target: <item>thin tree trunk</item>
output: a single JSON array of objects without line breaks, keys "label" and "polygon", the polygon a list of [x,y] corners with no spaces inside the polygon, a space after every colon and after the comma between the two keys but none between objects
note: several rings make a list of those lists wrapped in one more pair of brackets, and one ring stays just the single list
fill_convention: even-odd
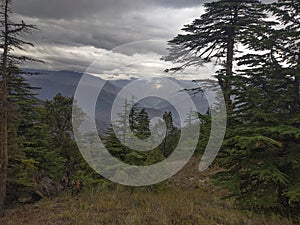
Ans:
[{"label": "thin tree trunk", "polygon": [[0,215],[4,213],[4,206],[6,194],[7,179],[8,159],[8,134],[7,130],[8,124],[8,116],[7,109],[8,105],[7,96],[6,89],[7,91],[7,65],[8,43],[8,0],[6,0],[4,4],[5,4],[5,10],[4,14],[5,18],[4,31],[5,35],[4,40],[4,46],[2,58],[2,71],[1,69],[2,75],[1,98],[2,102],[1,109],[1,154],[0,175]]},{"label": "thin tree trunk", "polygon": [[232,87],[233,69],[233,65],[234,47],[234,41],[233,34],[229,39],[227,45],[227,50],[226,69],[226,76],[225,80],[224,97],[227,108],[227,110],[231,111],[232,109],[231,93]]},{"label": "thin tree trunk", "polygon": [[235,34],[237,20],[238,14],[238,7],[236,7],[234,11],[233,19],[232,23],[232,27],[229,28],[228,33],[227,49],[226,66],[226,73],[224,89],[224,95],[225,103],[227,107],[227,111],[230,112],[233,110],[232,102],[231,98],[233,74],[233,66],[234,54]]},{"label": "thin tree trunk", "polygon": [[295,76],[294,80],[295,78],[294,84],[295,104],[293,104],[292,113],[297,113],[299,112],[300,98],[299,100],[300,86],[299,88],[300,80],[300,54],[299,52],[298,57],[296,69]]}]

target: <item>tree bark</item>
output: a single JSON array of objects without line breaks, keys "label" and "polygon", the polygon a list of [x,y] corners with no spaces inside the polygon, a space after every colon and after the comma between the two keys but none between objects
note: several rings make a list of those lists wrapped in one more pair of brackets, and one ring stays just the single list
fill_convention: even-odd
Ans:
[{"label": "tree bark", "polygon": [[233,65],[234,47],[234,39],[233,34],[229,39],[227,45],[227,50],[226,69],[226,75],[225,80],[224,95],[225,103],[227,107],[227,110],[232,110],[232,102],[230,97],[231,97],[232,84],[233,72]]},{"label": "tree bark", "polygon": [[8,133],[7,129],[8,125],[8,115],[7,110],[8,104],[7,95],[6,90],[7,92],[7,66],[8,44],[8,0],[5,0],[4,4],[4,45],[2,57],[2,65],[1,71],[2,75],[1,96],[2,103],[1,108],[1,152],[0,175],[0,215],[4,215],[4,206],[6,194],[7,179],[8,167]]},{"label": "tree bark", "polygon": [[234,49],[235,39],[235,33],[237,20],[238,14],[238,7],[236,7],[234,11],[232,24],[231,25],[228,29],[227,51],[226,62],[226,75],[224,85],[224,95],[225,103],[227,107],[227,111],[230,112],[233,110],[232,102],[231,97],[232,88],[233,72]]},{"label": "tree bark", "polygon": [[299,50],[297,62],[297,64],[295,76],[295,94],[296,104],[295,103],[296,110],[296,114],[298,109],[299,111],[299,106],[300,102],[299,97],[300,89],[299,84],[300,86],[300,50]]}]

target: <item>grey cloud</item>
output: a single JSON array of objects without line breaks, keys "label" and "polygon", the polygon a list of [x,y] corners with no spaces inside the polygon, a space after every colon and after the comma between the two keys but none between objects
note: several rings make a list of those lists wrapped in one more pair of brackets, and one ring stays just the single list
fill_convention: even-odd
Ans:
[{"label": "grey cloud", "polygon": [[155,40],[169,40],[178,32],[184,23],[189,22],[197,15],[200,14],[199,8],[191,9],[187,11],[180,9],[152,9],[154,8],[136,12],[132,11],[125,14],[120,18],[106,15],[96,15],[83,19],[64,20],[46,19],[38,19],[29,17],[19,16],[21,18],[30,23],[36,24],[41,31],[34,32],[29,38],[38,44],[57,44],[75,46],[81,46],[90,45],[97,48],[112,49],[120,45],[131,42],[150,39]]},{"label": "grey cloud", "polygon": [[202,4],[203,1],[199,0],[15,0],[13,7],[16,12],[23,15],[32,17],[41,18],[64,19],[69,19],[87,17],[91,15],[98,14],[109,14],[116,17],[129,11],[135,11],[151,7],[183,8],[196,6]]},{"label": "grey cloud", "polygon": [[[36,31],[26,37],[37,46],[36,50],[30,49],[29,54],[47,62],[45,65],[41,65],[31,64],[26,66],[39,67],[37,68],[45,67],[56,70],[64,69],[82,71],[93,61],[94,51],[103,50],[110,50],[120,45],[132,42],[144,40],[169,40],[179,32],[183,25],[191,22],[203,12],[202,4],[209,1],[195,0],[14,0],[12,8],[16,13],[16,18],[20,20],[37,25],[41,31]],[[154,53],[164,55],[165,48],[150,45],[141,52],[136,49],[128,48],[121,53],[128,55]],[[73,49],[76,54],[70,54],[67,50]],[[82,49],[81,47],[90,47],[94,47]]]},{"label": "grey cloud", "polygon": [[[98,50],[110,50],[123,44],[144,40],[162,40],[166,41],[172,38],[178,32],[183,25],[191,21],[201,13],[201,7],[188,8],[146,7],[140,10],[129,10],[123,9],[122,13],[118,14],[114,13],[108,13],[110,9],[100,8],[91,9],[99,12],[82,18],[78,17],[61,19],[44,17],[38,18],[35,16],[34,9],[28,11],[28,15],[20,14],[16,14],[16,19],[23,20],[28,23],[35,24],[39,27],[40,31],[34,31],[31,35],[27,36],[28,40],[33,42],[37,47],[33,49],[29,49],[28,54],[48,62],[44,65],[32,64],[24,65],[27,67],[40,68],[38,69],[46,68],[52,70],[71,70],[83,72],[93,60],[94,50],[98,56]],[[121,53],[128,55],[153,53],[160,55],[164,54],[165,48],[150,45],[141,51],[137,49],[128,48]],[[17,2],[22,6],[22,2],[36,2],[36,0],[24,0]],[[76,52],[76,54],[69,54],[68,50]],[[90,47],[94,47],[82,50],[82,47]],[[42,1],[49,5],[48,1]],[[48,7],[49,12],[53,10]]]},{"label": "grey cloud", "polygon": [[[210,2],[213,0],[13,0],[13,7],[14,11],[25,16],[40,18],[65,19],[85,18],[91,15],[106,14],[117,17],[121,15],[130,11],[135,11],[142,10],[146,8],[155,8],[159,7],[172,8],[183,8],[196,7],[201,5],[206,2]],[[264,0],[264,2],[271,2],[276,0]]]}]

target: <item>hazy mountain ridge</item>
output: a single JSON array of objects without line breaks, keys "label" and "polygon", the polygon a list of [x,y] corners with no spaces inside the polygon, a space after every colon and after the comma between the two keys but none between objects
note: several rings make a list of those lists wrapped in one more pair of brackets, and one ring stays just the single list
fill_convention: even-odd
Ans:
[{"label": "hazy mountain ridge", "polygon": [[[37,96],[42,100],[52,99],[57,93],[61,93],[64,96],[73,97],[75,93],[78,84],[83,75],[82,73],[67,71],[47,71],[29,70],[32,72],[38,72],[38,75],[26,76],[25,77],[32,86],[41,88],[37,92]],[[94,84],[93,80],[88,79],[96,79],[98,84],[100,79],[104,85],[97,100],[96,111],[97,112],[96,116],[97,124],[101,127],[107,127],[111,118],[111,110],[113,102],[120,91],[127,85],[134,80],[118,80],[106,81],[98,77],[91,76],[90,78],[88,77],[87,91],[97,87]],[[174,121],[178,126],[180,120],[175,108],[170,103],[165,100],[157,98],[153,98],[149,97],[139,102],[139,108],[145,108],[151,117],[162,116],[163,112],[170,111],[174,114]],[[207,112],[208,104],[204,96],[200,92],[194,96],[191,96],[192,100],[194,101],[198,111],[201,113]],[[184,88],[189,88],[194,86],[195,84],[190,81],[185,81],[177,80],[173,78],[168,78]],[[179,105],[182,103],[176,101],[178,93],[174,93],[174,95],[169,97]],[[144,85],[147,80],[139,80],[142,92],[145,85]],[[88,102],[90,97],[86,96]]]}]

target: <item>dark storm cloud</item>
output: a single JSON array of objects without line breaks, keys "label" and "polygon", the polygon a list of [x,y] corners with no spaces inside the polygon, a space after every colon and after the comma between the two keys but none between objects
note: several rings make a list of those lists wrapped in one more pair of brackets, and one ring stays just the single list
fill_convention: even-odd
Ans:
[{"label": "dark storm cloud", "polygon": [[[143,10],[146,8],[156,7],[175,8],[188,8],[197,6],[201,5],[206,2],[210,2],[213,0],[15,0],[13,3],[13,7],[16,12],[23,15],[31,17],[43,18],[62,19],[69,19],[89,17],[91,15],[103,14],[107,14],[115,17],[119,17],[121,15],[130,11],[134,11]],[[265,0],[262,2],[271,2],[276,0]]]},{"label": "dark storm cloud", "polygon": [[[19,20],[22,19],[29,23],[36,24],[41,31],[34,32],[30,39],[36,44],[42,45],[44,44],[78,46],[92,46],[109,50],[126,43],[143,40],[169,40],[178,32],[184,23],[189,22],[195,17],[200,14],[200,10],[191,8],[179,8],[180,1],[174,1],[171,9],[158,5],[158,1],[136,1],[136,4],[132,1],[125,0],[131,5],[122,0],[114,1],[116,0],[103,1],[99,0],[73,1],[72,7],[68,6],[69,0],[58,1],[54,0],[50,1],[43,0],[24,0],[22,1],[16,1],[15,10],[19,15]],[[171,1],[160,1],[161,4],[167,6],[171,5]],[[190,6],[197,1],[190,0]],[[87,7],[83,7],[88,3],[92,3]],[[141,9],[137,10],[138,6]],[[66,18],[59,18],[62,16]],[[34,6],[40,6],[35,8]]]},{"label": "dark storm cloud", "polygon": [[13,6],[17,13],[28,16],[33,17],[41,18],[64,19],[69,19],[87,17],[91,15],[100,14],[109,14],[113,16],[117,17],[132,10],[136,11],[139,10],[151,7],[181,8],[191,7],[196,6],[202,4],[203,1],[199,0],[15,0]]},{"label": "dark storm cloud", "polygon": [[[195,0],[13,0],[12,10],[16,13],[16,18],[32,24],[36,24],[40,30],[28,36],[28,39],[33,42],[36,46],[35,50],[30,49],[29,54],[47,62],[45,65],[48,69],[66,69],[82,71],[99,55],[99,51],[103,51],[110,50],[120,45],[143,40],[162,40],[166,42],[175,36],[179,32],[183,25],[191,22],[203,12],[202,4],[209,1]],[[143,59],[142,54],[154,53],[160,56],[165,49],[159,48],[149,45],[144,52],[138,52]],[[139,50],[127,48],[122,54],[127,55],[132,55]],[[107,65],[113,67],[116,65],[111,63],[107,59]],[[35,64],[34,67],[44,67]]]}]

